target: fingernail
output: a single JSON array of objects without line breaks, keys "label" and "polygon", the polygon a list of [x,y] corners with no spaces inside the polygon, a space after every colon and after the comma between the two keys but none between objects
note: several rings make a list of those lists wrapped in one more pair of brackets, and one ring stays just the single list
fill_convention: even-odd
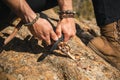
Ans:
[{"label": "fingernail", "polygon": [[56,42],[58,39],[58,37],[56,37],[55,40]]},{"label": "fingernail", "polygon": [[58,39],[58,37],[55,37],[55,41],[59,40]]},{"label": "fingernail", "polygon": [[60,34],[58,37],[59,38],[61,38]]}]

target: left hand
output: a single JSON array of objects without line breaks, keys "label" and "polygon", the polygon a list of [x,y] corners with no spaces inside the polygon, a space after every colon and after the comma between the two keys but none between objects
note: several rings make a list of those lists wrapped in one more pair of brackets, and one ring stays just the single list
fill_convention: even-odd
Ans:
[{"label": "left hand", "polygon": [[74,19],[75,18],[63,18],[63,19],[59,21],[57,27],[56,32],[58,37],[60,38],[62,35],[63,33],[64,37],[64,41],[66,42],[71,38],[74,36],[75,36],[76,32],[75,24]]}]

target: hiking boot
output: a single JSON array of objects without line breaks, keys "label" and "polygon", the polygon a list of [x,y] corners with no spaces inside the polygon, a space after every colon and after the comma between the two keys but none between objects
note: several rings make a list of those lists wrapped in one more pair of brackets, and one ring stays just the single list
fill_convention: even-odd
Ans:
[{"label": "hiking boot", "polygon": [[120,22],[118,21],[119,22],[114,22],[105,26],[101,27],[101,35],[100,37],[96,37],[93,39],[88,43],[88,47],[89,47],[93,50],[100,56],[110,63],[118,69],[120,70]]}]

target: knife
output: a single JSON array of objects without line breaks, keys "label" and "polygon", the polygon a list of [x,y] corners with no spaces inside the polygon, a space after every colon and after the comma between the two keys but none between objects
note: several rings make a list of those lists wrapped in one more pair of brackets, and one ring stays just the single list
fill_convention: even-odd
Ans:
[{"label": "knife", "polygon": [[64,40],[64,36],[62,35],[53,45],[50,50],[50,52],[52,52],[57,48],[58,44]]}]

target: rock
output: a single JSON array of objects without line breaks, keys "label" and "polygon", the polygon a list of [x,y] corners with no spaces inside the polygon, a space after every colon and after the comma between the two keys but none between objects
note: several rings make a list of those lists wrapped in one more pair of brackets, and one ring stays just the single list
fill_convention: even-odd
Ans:
[{"label": "rock", "polygon": [[[85,45],[89,40],[93,38],[93,34],[92,36],[88,31],[83,29],[83,25],[78,25],[81,23],[77,22],[76,27],[77,25],[77,36],[68,41],[68,45],[69,45],[71,49],[71,53],[79,56],[80,59],[76,61],[71,59],[68,57],[59,53],[59,50],[55,50],[57,51],[52,53],[49,52],[49,48],[44,45],[43,42],[37,40],[33,37],[32,37],[30,33],[26,27],[21,28],[21,33],[18,33],[14,39],[7,45],[3,47],[2,47],[2,43],[8,34],[9,35],[6,30],[13,30],[11,26],[7,27],[6,29],[2,30],[2,36],[0,37],[1,43],[0,42],[2,48],[0,49],[1,50],[0,57],[0,80],[120,80],[120,71],[118,70],[99,56]],[[45,13],[49,14],[47,18],[51,21],[52,24],[55,28],[56,24],[56,21],[58,21],[58,15],[57,15],[53,12],[53,10],[49,10],[51,11],[43,12],[42,16],[43,14],[45,17]],[[52,17],[49,15],[55,15],[57,16],[52,16]],[[97,27],[96,30],[98,30]],[[24,33],[25,31],[25,35]]]}]

